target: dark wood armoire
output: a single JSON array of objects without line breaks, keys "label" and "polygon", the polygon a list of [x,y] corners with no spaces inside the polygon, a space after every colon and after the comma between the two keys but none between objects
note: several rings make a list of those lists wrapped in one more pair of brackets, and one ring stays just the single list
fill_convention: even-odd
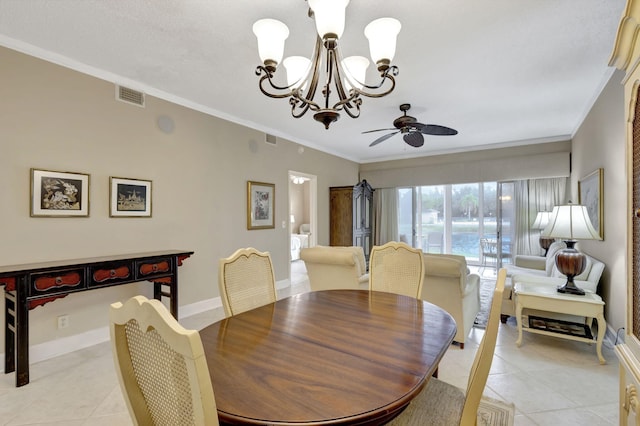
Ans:
[{"label": "dark wood armoire", "polygon": [[354,186],[330,187],[330,246],[362,246],[365,253],[365,257],[368,262],[373,240],[373,188],[364,180]]}]

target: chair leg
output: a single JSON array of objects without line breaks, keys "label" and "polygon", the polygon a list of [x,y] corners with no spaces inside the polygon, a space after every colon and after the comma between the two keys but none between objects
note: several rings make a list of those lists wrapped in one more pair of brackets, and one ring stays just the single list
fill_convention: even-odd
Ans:
[{"label": "chair leg", "polygon": [[464,348],[464,343],[463,342],[459,344],[461,350],[465,349]]},{"label": "chair leg", "polygon": [[506,315],[502,314],[500,316],[501,323],[505,324],[506,323],[509,316],[510,315]]}]

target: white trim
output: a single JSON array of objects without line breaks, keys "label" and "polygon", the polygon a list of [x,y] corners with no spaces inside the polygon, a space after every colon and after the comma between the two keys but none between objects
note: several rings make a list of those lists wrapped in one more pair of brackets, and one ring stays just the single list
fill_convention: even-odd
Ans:
[{"label": "white trim", "polygon": [[[78,334],[34,345],[29,347],[29,363],[32,364],[76,351],[108,341],[110,339],[109,332],[109,326],[102,327]],[[179,307],[179,319],[183,319],[210,310],[223,307],[220,296]],[[4,373],[4,369],[5,353],[0,353],[0,373]],[[289,284],[285,279],[283,287]]]}]

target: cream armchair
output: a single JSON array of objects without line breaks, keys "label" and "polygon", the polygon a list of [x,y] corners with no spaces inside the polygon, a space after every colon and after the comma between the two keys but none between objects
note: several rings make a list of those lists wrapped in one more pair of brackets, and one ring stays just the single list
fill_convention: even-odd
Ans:
[{"label": "cream armchair", "polygon": [[309,248],[305,248],[301,250],[300,257],[305,263],[310,284],[311,291],[335,289],[368,289],[369,276],[366,272],[366,265],[363,248],[358,246],[345,247],[327,246],[316,246]]},{"label": "cream armchair", "polygon": [[465,340],[473,326],[475,318],[480,310],[480,275],[469,273],[465,257],[457,255],[445,254],[424,254],[425,276],[421,298],[442,308],[452,315],[456,322],[458,327],[454,340],[460,344],[461,349],[463,349]]},{"label": "cream armchair", "polygon": [[[503,295],[501,314],[501,322],[506,323],[508,316],[515,316],[515,304],[513,292],[513,287],[516,282],[530,282],[543,283],[553,287],[560,287],[566,282],[566,278],[558,269],[555,263],[555,257],[558,252],[567,246],[561,241],[556,241],[550,246],[546,257],[517,255],[514,259],[514,264],[505,266],[507,273],[507,281]],[[576,285],[586,291],[595,293],[605,267],[604,263],[586,254],[586,263],[585,270],[574,278]]]}]

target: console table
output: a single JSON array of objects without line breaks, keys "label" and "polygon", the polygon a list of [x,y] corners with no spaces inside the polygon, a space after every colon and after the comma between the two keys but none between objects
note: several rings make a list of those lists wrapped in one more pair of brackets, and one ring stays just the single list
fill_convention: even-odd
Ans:
[{"label": "console table", "polygon": [[29,320],[28,311],[44,304],[72,293],[144,281],[154,282],[154,298],[160,300],[166,296],[169,300],[170,312],[177,320],[178,314],[178,283],[177,270],[183,260],[192,255],[193,251],[166,250],[150,252],[26,264],[7,266],[0,266],[0,286],[4,285],[5,303],[5,374],[16,371],[16,386],[23,386],[29,383]]}]

